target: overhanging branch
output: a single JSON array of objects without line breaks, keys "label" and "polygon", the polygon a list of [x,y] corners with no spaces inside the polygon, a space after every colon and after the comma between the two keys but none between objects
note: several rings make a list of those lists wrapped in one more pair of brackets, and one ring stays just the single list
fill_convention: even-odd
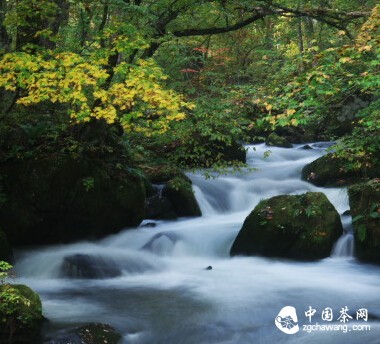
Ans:
[{"label": "overhanging branch", "polygon": [[271,10],[261,9],[252,16],[242,21],[229,26],[221,27],[216,27],[200,29],[188,29],[176,31],[173,32],[173,35],[177,37],[185,37],[201,35],[209,35],[225,33],[238,30],[254,22],[263,18],[268,15],[273,14]]},{"label": "overhanging branch", "polygon": [[249,11],[255,14],[242,21],[234,24],[222,27],[194,28],[178,30],[171,33],[176,37],[186,37],[202,35],[209,35],[220,34],[238,30],[249,25],[254,22],[270,15],[274,15],[288,17],[309,17],[313,19],[327,24],[340,30],[344,30],[348,33],[347,28],[347,24],[353,20],[369,16],[370,12],[363,11],[343,12],[327,9],[294,9],[275,4],[272,4],[267,7],[257,7],[249,9]]}]

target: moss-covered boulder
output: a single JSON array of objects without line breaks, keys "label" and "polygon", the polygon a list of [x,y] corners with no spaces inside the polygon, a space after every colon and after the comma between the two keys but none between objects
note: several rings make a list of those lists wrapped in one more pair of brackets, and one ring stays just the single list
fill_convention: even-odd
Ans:
[{"label": "moss-covered boulder", "polygon": [[107,324],[95,323],[91,323],[70,331],[66,334],[61,335],[51,340],[45,341],[46,344],[116,344],[120,343],[122,338],[121,334],[116,331],[113,327]]},{"label": "moss-covered boulder", "polygon": [[41,302],[38,294],[28,287],[24,285],[15,285],[5,284],[0,286],[0,343],[8,344],[19,343],[33,344],[38,343],[43,319]]},{"label": "moss-covered boulder", "polygon": [[165,164],[153,164],[143,166],[144,172],[150,182],[152,183],[148,189],[145,211],[145,218],[150,219],[174,219],[183,216],[200,216],[201,212],[193,191],[191,180],[179,169],[171,165]]},{"label": "moss-covered boulder", "polygon": [[197,168],[201,167],[208,168],[227,164],[228,165],[234,164],[239,165],[246,162],[246,150],[243,145],[236,141],[228,142],[216,140],[212,140],[202,137],[195,137],[193,142],[181,142],[181,144],[174,149],[176,149],[177,163],[181,166],[187,168]]},{"label": "moss-covered boulder", "polygon": [[305,129],[305,127],[299,126],[282,126],[284,127],[280,127],[276,128],[275,133],[279,136],[286,139],[289,142],[294,144],[298,144],[306,142],[312,142],[313,140],[313,136],[310,132],[310,131]]},{"label": "moss-covered boulder", "polygon": [[67,155],[61,155],[52,159],[46,158],[14,160],[1,165],[0,170],[2,187],[7,199],[0,209],[0,224],[12,245],[30,244],[36,244],[71,241],[86,238],[100,237],[127,227],[136,226],[144,219],[145,197],[145,189],[143,179],[136,173],[130,171],[124,165],[91,158],[74,158]]},{"label": "moss-covered boulder", "polygon": [[356,255],[359,259],[376,263],[380,263],[380,179],[375,179],[365,183],[361,183],[351,186],[348,190],[350,207],[353,221]]},{"label": "moss-covered boulder", "polygon": [[232,256],[237,255],[258,255],[270,257],[279,257],[303,260],[314,260],[328,257],[335,242],[343,232],[339,214],[323,193],[316,193],[310,192],[302,195],[282,195],[261,201],[245,220],[243,226],[233,244],[230,252]]},{"label": "moss-covered boulder", "polygon": [[345,162],[338,158],[334,157],[333,153],[329,153],[321,157],[306,165],[302,170],[302,179],[311,183],[317,186],[340,186],[345,185],[354,179],[355,177],[352,173],[346,172],[343,168],[343,163]]},{"label": "moss-covered boulder", "polygon": [[266,141],[266,145],[269,146],[279,147],[286,148],[291,148],[292,146],[292,144],[286,140],[286,138],[280,136],[275,133],[271,133],[268,137]]},{"label": "moss-covered boulder", "polygon": [[369,178],[374,178],[380,176],[380,166],[375,165],[370,168],[363,168],[356,171],[351,171],[347,169],[347,160],[337,157],[332,153],[328,153],[305,166],[302,171],[302,179],[311,183],[317,186],[322,186],[331,187],[348,185]]},{"label": "moss-covered boulder", "polygon": [[9,263],[11,263],[13,260],[13,252],[11,247],[4,232],[0,229],[0,261],[5,261]]},{"label": "moss-covered boulder", "polygon": [[140,166],[141,168],[144,172],[149,181],[153,184],[161,184],[170,180],[176,177],[183,176],[183,172],[178,168],[172,165],[166,164],[146,164]]},{"label": "moss-covered boulder", "polygon": [[176,215],[180,217],[185,216],[201,216],[201,211],[194,194],[191,181],[187,177],[183,176],[184,177],[176,177],[167,182],[162,191],[162,196],[166,198],[170,201],[173,210]]},{"label": "moss-covered boulder", "polygon": [[231,162],[233,161],[245,163],[246,161],[246,151],[243,145],[235,141],[230,144],[225,144],[215,151],[215,154],[221,154],[223,160]]},{"label": "moss-covered boulder", "polygon": [[172,203],[170,202],[168,198],[162,195],[162,190],[165,185],[161,185],[156,188],[156,193],[151,196],[147,198],[145,211],[145,215],[146,219],[154,219],[159,220],[166,219],[166,220],[170,219],[174,219],[178,217],[174,211]]}]

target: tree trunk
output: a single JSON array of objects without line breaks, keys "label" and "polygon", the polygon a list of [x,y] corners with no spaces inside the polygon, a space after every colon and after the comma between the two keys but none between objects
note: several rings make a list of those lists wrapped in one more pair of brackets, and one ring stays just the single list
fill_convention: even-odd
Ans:
[{"label": "tree trunk", "polygon": [[4,22],[6,10],[6,0],[0,0],[0,50],[8,51],[10,46],[10,38],[4,25]]},{"label": "tree trunk", "polygon": [[302,32],[302,20],[300,16],[298,19],[297,17],[297,26],[298,40],[298,44],[300,56],[300,71],[301,73],[304,69],[303,57],[304,51],[303,30]]}]

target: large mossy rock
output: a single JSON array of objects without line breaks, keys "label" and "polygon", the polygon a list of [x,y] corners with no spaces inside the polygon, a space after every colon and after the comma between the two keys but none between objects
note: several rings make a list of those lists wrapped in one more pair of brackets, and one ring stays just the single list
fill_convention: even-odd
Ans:
[{"label": "large mossy rock", "polygon": [[314,141],[314,137],[312,132],[310,128],[299,126],[282,126],[284,127],[280,127],[276,128],[275,133],[279,136],[285,139],[290,143],[294,144],[298,144],[308,142],[312,142]]},{"label": "large mossy rock", "polygon": [[176,148],[183,151],[180,158],[177,159],[178,164],[187,168],[198,168],[202,167],[207,168],[223,165],[223,163],[231,163],[239,165],[246,162],[246,150],[243,145],[235,141],[229,142],[219,141],[217,140],[213,141],[202,138],[197,138],[197,144],[190,144],[187,142],[182,142],[180,147]]},{"label": "large mossy rock", "polygon": [[337,157],[335,157],[333,153],[328,153],[305,166],[302,171],[302,179],[311,183],[317,186],[325,186],[329,187],[338,186],[342,186],[368,178],[378,177],[380,174],[380,166],[376,165],[368,169],[359,170],[355,172],[346,170],[347,160]]},{"label": "large mossy rock", "polygon": [[356,255],[359,259],[376,263],[380,263],[380,179],[375,179],[368,182],[354,185],[348,188],[349,202],[353,219],[355,246]]},{"label": "large mossy rock", "polygon": [[166,198],[170,201],[171,205],[174,212],[178,217],[189,216],[202,216],[201,211],[194,194],[191,181],[186,177],[175,177],[166,183],[162,191],[162,196]]},{"label": "large mossy rock", "polygon": [[266,145],[269,146],[279,147],[286,148],[291,148],[292,146],[293,145],[289,142],[288,142],[286,138],[280,136],[275,133],[273,133],[269,135],[266,141]]},{"label": "large mossy rock", "polygon": [[232,256],[239,255],[258,255],[270,257],[279,257],[303,260],[312,260],[321,259],[329,256],[334,244],[342,233],[342,226],[339,215],[334,207],[323,193],[316,193],[310,192],[302,195],[282,195],[261,201],[245,220],[243,226],[233,244],[230,252]]},{"label": "large mossy rock", "polygon": [[246,151],[244,147],[240,143],[236,142],[232,142],[230,145],[226,144],[224,145],[215,152],[217,154],[221,154],[223,159],[230,162],[233,161],[245,163],[246,161]]},{"label": "large mossy rock", "polygon": [[49,340],[44,343],[49,344],[116,344],[120,343],[122,338],[121,334],[116,331],[113,327],[107,324],[95,323],[91,323],[75,329],[66,334],[57,337]]},{"label": "large mossy rock", "polygon": [[16,344],[20,343],[33,344],[38,343],[43,319],[41,302],[38,294],[28,287],[24,285],[14,285],[6,284],[0,286],[0,344]]},{"label": "large mossy rock", "polygon": [[11,263],[13,260],[13,252],[11,247],[4,232],[0,229],[0,261],[5,261],[9,263]]},{"label": "large mossy rock", "polygon": [[179,216],[174,212],[172,203],[170,202],[168,198],[163,196],[162,193],[163,185],[159,185],[155,190],[154,194],[147,198],[145,211],[145,215],[146,219],[165,220],[175,219]]},{"label": "large mossy rock", "polygon": [[149,181],[153,184],[161,184],[170,180],[176,177],[180,177],[184,175],[182,171],[178,168],[172,165],[166,164],[151,164],[149,165],[145,165],[141,166],[145,174]]},{"label": "large mossy rock", "polygon": [[144,171],[149,180],[152,184],[149,190],[146,201],[145,216],[148,219],[174,219],[178,217],[185,216],[189,217],[194,216],[201,216],[201,211],[195,197],[191,181],[181,170],[170,165],[155,165],[145,166]]},{"label": "large mossy rock", "polygon": [[19,160],[6,162],[0,168],[3,190],[7,199],[0,209],[0,224],[12,245],[52,243],[57,242],[67,242],[80,239],[100,237],[117,231],[126,227],[136,226],[144,219],[145,197],[145,189],[143,180],[139,175],[128,172],[125,167],[94,159],[75,159],[66,155],[52,159]]},{"label": "large mossy rock", "polygon": [[352,173],[344,172],[343,165],[344,161],[338,158],[334,157],[333,153],[329,153],[321,157],[306,165],[302,170],[302,179],[311,183],[317,186],[340,186],[345,185],[355,177]]}]

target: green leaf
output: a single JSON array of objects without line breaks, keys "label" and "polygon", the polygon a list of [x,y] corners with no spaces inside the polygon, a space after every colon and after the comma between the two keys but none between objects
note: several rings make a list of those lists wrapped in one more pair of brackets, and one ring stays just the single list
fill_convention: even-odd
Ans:
[{"label": "green leaf", "polygon": [[359,226],[357,231],[357,235],[360,242],[364,242],[366,238],[367,232],[366,226],[362,224],[362,225]]},{"label": "green leaf", "polygon": [[358,215],[356,216],[352,219],[352,223],[359,221],[359,220],[364,218],[366,216],[362,215]]}]

